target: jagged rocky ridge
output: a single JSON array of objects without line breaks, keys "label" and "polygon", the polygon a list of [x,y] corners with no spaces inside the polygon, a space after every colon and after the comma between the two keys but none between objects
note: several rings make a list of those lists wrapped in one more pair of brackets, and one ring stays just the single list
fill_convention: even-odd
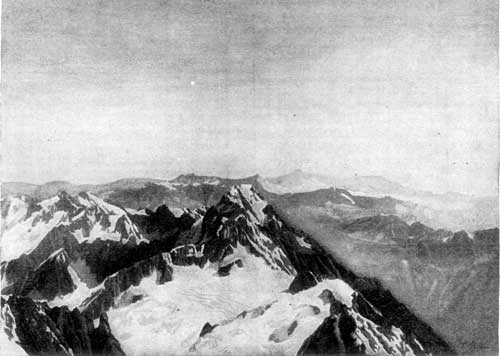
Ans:
[{"label": "jagged rocky ridge", "polygon": [[49,308],[45,302],[37,302],[27,297],[15,296],[1,299],[2,315],[4,330],[10,339],[15,339],[28,355],[107,355],[120,356],[125,355],[119,343],[112,334],[105,314],[101,314],[95,323],[88,312],[80,312],[76,307],[72,310],[65,306]]},{"label": "jagged rocky ridge", "polygon": [[[92,206],[79,207],[74,198],[63,194],[58,197],[56,209],[50,210],[43,202],[41,212],[47,211],[44,222],[50,222],[54,215],[62,211],[64,218],[39,240],[38,245],[16,258],[2,262],[2,275],[8,282],[2,294],[11,294],[7,303],[14,314],[18,313],[16,300],[26,300],[38,305],[47,301],[39,313],[52,316],[57,304],[71,313],[80,313],[88,320],[101,320],[99,336],[110,330],[109,340],[102,336],[99,342],[89,337],[91,347],[77,347],[69,341],[60,343],[66,349],[74,347],[86,355],[91,350],[111,349],[119,355],[121,339],[129,347],[127,340],[117,326],[124,315],[121,311],[134,310],[139,316],[141,306],[168,291],[175,293],[186,286],[179,285],[185,274],[194,279],[198,275],[208,276],[212,282],[241,286],[241,278],[258,272],[259,276],[276,275],[284,290],[269,291],[270,302],[247,310],[245,306],[253,305],[251,300],[241,303],[243,309],[233,317],[209,320],[204,323],[189,326],[201,334],[184,350],[202,354],[221,351],[206,348],[216,340],[220,346],[228,341],[218,333],[248,328],[250,315],[254,323],[273,316],[288,305],[296,305],[298,312],[285,313],[294,319],[287,327],[274,329],[267,338],[266,344],[287,345],[286,352],[314,353],[317,340],[342,340],[342,346],[336,351],[399,354],[448,353],[453,352],[441,338],[417,318],[375,280],[358,277],[340,264],[309,236],[288,226],[251,186],[238,186],[230,189],[217,204],[206,211],[185,211],[178,218],[165,207],[142,213],[120,215],[125,210],[107,210],[131,226],[125,228],[103,229],[90,241],[85,231],[73,222],[99,208]],[[336,321],[343,328],[349,324],[352,331],[344,339],[323,330],[322,319],[328,326]],[[31,333],[30,329],[17,331],[18,327],[14,330],[27,353],[36,354],[38,340],[19,336],[19,332]],[[97,221],[101,227],[110,216],[94,214],[95,219],[88,219],[90,232]],[[326,288],[331,294],[326,300],[331,309],[325,309],[319,293]],[[58,332],[63,335],[68,326],[58,326]],[[256,285],[254,293],[258,296],[263,285]],[[32,224],[35,211],[25,219]],[[64,348],[56,349],[64,355]]]}]

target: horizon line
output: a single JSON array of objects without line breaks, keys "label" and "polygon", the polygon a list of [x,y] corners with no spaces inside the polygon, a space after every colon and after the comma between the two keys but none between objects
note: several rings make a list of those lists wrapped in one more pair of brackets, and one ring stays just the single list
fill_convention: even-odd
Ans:
[{"label": "horizon line", "polygon": [[[211,177],[221,179],[238,180],[256,177],[256,178],[271,179],[277,178],[289,175],[295,172],[303,172],[301,173],[326,177],[334,179],[339,178],[332,175],[308,172],[301,169],[294,169],[287,173],[275,176],[264,176],[258,173],[237,177],[225,177],[218,175],[212,175],[208,174],[191,172],[189,173],[181,173],[169,178],[163,177],[134,176],[130,177],[125,177],[93,183],[76,183],[70,180],[56,179],[47,181],[40,183],[13,180],[9,181],[1,182],[0,185],[11,184],[22,184],[40,187],[48,184],[61,183],[77,186],[97,186],[110,184],[126,180],[139,180],[162,181],[171,181],[183,176]],[[456,194],[469,197],[478,198],[483,198],[496,197],[496,195],[481,195],[466,193],[455,191],[436,192],[428,189],[416,189],[402,183],[397,180],[388,178],[382,175],[371,174],[363,175],[354,174],[346,177],[348,178],[367,178],[367,177],[384,179],[392,183],[398,184],[402,187],[412,189],[420,193],[428,193],[436,195]],[[344,187],[331,185],[333,186],[331,187],[340,188]],[[323,189],[321,188],[311,190],[312,191]]]}]

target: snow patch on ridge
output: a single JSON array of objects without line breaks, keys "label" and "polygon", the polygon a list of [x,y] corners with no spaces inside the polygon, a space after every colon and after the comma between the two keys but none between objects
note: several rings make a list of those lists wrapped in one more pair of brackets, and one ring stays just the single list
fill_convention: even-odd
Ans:
[{"label": "snow patch on ridge", "polygon": [[313,247],[308,243],[306,242],[304,237],[296,236],[296,239],[300,246],[311,249]]},{"label": "snow patch on ridge", "polygon": [[341,193],[341,197],[342,196],[348,200],[349,200],[352,205],[355,205],[356,204],[354,200],[351,197],[344,193]]},{"label": "snow patch on ridge", "polygon": [[128,214],[135,215],[147,215],[146,211],[144,209],[138,210],[130,208],[125,208],[125,210]]}]

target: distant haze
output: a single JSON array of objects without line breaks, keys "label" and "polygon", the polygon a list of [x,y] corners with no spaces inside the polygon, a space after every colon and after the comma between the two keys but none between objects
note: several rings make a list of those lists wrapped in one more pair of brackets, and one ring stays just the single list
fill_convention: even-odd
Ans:
[{"label": "distant haze", "polygon": [[124,177],[171,177],[179,173],[193,172],[226,176],[243,176],[257,173],[267,176],[283,174],[295,169],[338,176],[361,175],[381,175],[418,188],[482,195],[496,194],[498,151],[498,1],[490,0],[391,1],[387,0],[339,1],[175,1],[111,0],[107,1],[5,0],[2,12],[2,78],[3,118],[2,141],[3,181],[43,182],[56,179],[84,183],[102,182]]}]

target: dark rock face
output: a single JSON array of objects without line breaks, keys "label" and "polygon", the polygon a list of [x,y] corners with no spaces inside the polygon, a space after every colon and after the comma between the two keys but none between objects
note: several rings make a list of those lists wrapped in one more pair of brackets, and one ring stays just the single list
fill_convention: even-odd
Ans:
[{"label": "dark rock face", "polygon": [[92,351],[93,355],[99,355],[106,356],[110,355],[125,356],[125,354],[122,349],[118,341],[112,334],[111,331],[106,314],[101,314],[99,321],[99,326],[91,332],[92,347]]},{"label": "dark rock face", "polygon": [[7,285],[2,287],[2,294],[9,294],[13,293],[22,295],[26,281],[32,280],[37,277],[32,276],[37,267],[55,251],[59,249],[64,249],[69,257],[75,256],[78,246],[78,242],[69,230],[67,226],[58,226],[50,231],[42,240],[38,246],[28,255],[24,254],[14,260],[1,264],[2,274],[8,283]]},{"label": "dark rock face", "polygon": [[75,308],[72,312],[67,307],[56,307],[52,309],[47,309],[47,313],[54,322],[61,333],[64,339],[75,355],[79,354],[81,355],[90,354],[92,351],[91,335],[93,327],[92,320],[90,325],[82,314]]},{"label": "dark rock face", "polygon": [[148,236],[150,236],[150,240],[154,240],[153,234],[157,233],[156,234],[160,236],[170,231],[174,230],[178,228],[178,224],[177,219],[174,215],[168,208],[166,205],[160,205],[154,212],[146,208],[146,215],[137,215],[133,216],[133,221],[137,223]]},{"label": "dark rock face", "polygon": [[59,295],[63,295],[72,292],[76,287],[68,270],[69,264],[69,257],[65,251],[62,249],[55,252],[49,259],[44,262],[31,274],[22,291],[21,290],[21,295],[33,295],[35,299],[46,299],[50,300]]},{"label": "dark rock face", "polygon": [[344,352],[338,338],[334,337],[336,329],[335,325],[337,322],[335,317],[327,317],[311,336],[306,339],[296,355],[331,355],[340,354]]},{"label": "dark rock face", "polygon": [[364,349],[356,345],[356,339],[352,336],[354,332],[357,328],[355,319],[347,313],[347,309],[343,307],[340,313],[338,323],[338,327],[340,332],[340,336],[344,345],[346,352],[352,354],[358,354],[365,351]]},{"label": "dark rock face", "polygon": [[292,293],[296,293],[309,288],[313,287],[318,283],[314,275],[310,272],[299,272],[290,285],[289,290]]},{"label": "dark rock face", "polygon": [[[364,348],[360,346],[356,345],[356,340],[353,334],[357,328],[356,320],[349,314],[347,307],[336,299],[330,290],[323,290],[319,297],[321,299],[326,303],[330,304],[330,317],[333,322],[334,333],[330,336],[337,339],[336,343],[341,351],[351,354],[356,354],[364,352]],[[323,331],[318,328],[317,330],[320,335]],[[353,306],[352,310],[357,311]]]},{"label": "dark rock face", "polygon": [[36,303],[31,298],[11,296],[7,299],[2,298],[2,309],[8,307],[15,321],[16,327],[14,331],[19,338],[19,343],[29,355],[68,355],[72,354],[84,356],[97,355],[123,356],[125,355],[118,342],[111,333],[105,314],[101,315],[98,328],[94,329],[93,319],[85,313],[80,313],[77,308],[71,311],[66,307],[58,308],[49,308],[46,303]]},{"label": "dark rock face", "polygon": [[7,303],[14,319],[16,327],[15,331],[19,339],[19,343],[28,354],[41,355],[69,355],[68,345],[63,336],[52,319],[47,314],[48,307],[44,304],[37,304],[28,298],[20,297],[10,297],[7,301],[2,297],[2,310]]},{"label": "dark rock face", "polygon": [[214,328],[218,326],[218,324],[212,325],[211,324],[207,322],[203,327],[199,335],[199,337],[202,337],[207,334],[211,332]]},{"label": "dark rock face", "polygon": [[151,275],[152,273],[157,272],[157,283],[162,284],[172,280],[172,268],[167,262],[166,257],[160,254],[145,260],[136,263],[130,267],[123,269],[107,278],[104,282],[104,286],[83,302],[84,311],[95,319],[108,310],[115,304],[115,298],[132,286],[137,286],[143,278]]}]

